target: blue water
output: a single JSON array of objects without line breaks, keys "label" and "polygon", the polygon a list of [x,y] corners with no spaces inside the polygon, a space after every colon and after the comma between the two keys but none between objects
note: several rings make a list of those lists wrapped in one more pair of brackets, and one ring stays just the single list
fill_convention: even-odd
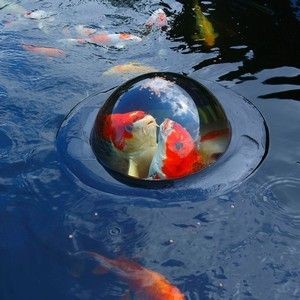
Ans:
[{"label": "blue water", "polygon": [[[8,26],[3,21],[13,19],[13,14],[0,9],[1,26],[0,31],[0,223],[0,299],[119,299],[127,293],[128,285],[113,275],[72,277],[65,254],[80,250],[92,250],[110,258],[125,257],[164,275],[185,294],[187,299],[298,299],[300,295],[300,209],[299,194],[300,190],[299,89],[299,1],[245,1],[239,0],[205,1],[200,5],[210,19],[219,35],[213,48],[191,41],[184,1],[98,1],[22,1],[18,3],[27,9],[41,9],[54,13],[54,19],[41,25],[38,21],[20,19]],[[224,194],[203,198],[195,193],[191,199],[183,197],[167,203],[157,198],[133,197],[101,192],[86,185],[68,172],[57,150],[56,135],[63,121],[74,106],[87,96],[96,92],[106,91],[124,82],[129,77],[102,74],[114,65],[133,61],[151,66],[161,71],[170,71],[216,82],[249,99],[261,111],[269,130],[269,149],[265,160],[249,178]],[[142,43],[126,45],[123,49],[91,45],[72,45],[62,42],[64,28],[71,28],[79,24],[85,24],[112,32],[129,32],[143,37]],[[143,23],[156,8],[163,8],[171,19],[171,31],[154,30],[145,37]],[[53,58],[24,51],[22,43],[62,48],[67,55]]]}]

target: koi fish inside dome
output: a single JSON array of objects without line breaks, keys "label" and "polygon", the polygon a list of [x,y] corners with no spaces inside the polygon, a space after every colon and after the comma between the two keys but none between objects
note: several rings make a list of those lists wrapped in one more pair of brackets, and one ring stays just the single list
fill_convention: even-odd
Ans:
[{"label": "koi fish inside dome", "polygon": [[[91,142],[94,153],[100,163],[110,170],[126,176],[142,179],[156,180],[175,179],[183,177],[199,171],[214,162],[215,154],[206,152],[220,148],[214,147],[200,147],[202,131],[206,134],[210,130],[223,128],[228,129],[229,125],[221,107],[199,83],[186,77],[172,73],[164,73],[156,72],[139,76],[123,84],[113,92],[98,112],[91,136]],[[200,152],[205,149],[205,156]],[[212,159],[203,159],[203,157]]]},{"label": "koi fish inside dome", "polygon": [[160,126],[158,141],[158,146],[151,163],[148,176],[154,179],[170,179],[182,177],[193,173],[202,167],[202,160],[198,145],[198,141],[194,141],[187,130],[179,124],[167,118]]}]

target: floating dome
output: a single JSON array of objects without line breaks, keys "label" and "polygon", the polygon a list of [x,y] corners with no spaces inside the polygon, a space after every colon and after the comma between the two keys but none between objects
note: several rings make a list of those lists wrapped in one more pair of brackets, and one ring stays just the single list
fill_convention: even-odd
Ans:
[{"label": "floating dome", "polygon": [[139,199],[156,199],[175,201],[204,199],[229,190],[253,173],[260,164],[267,153],[268,141],[268,131],[264,120],[260,113],[251,102],[230,90],[216,83],[198,78],[192,78],[170,72],[157,72],[139,76],[121,85],[102,92],[95,93],[82,100],[67,116],[57,134],[57,148],[61,159],[61,163],[77,182],[96,189],[102,195],[127,196],[130,200]]},{"label": "floating dome", "polygon": [[141,179],[160,180],[177,179],[200,171],[212,163],[225,151],[230,139],[230,126],[224,112],[215,97],[207,92],[205,88],[189,78],[168,73],[150,73],[136,78],[124,84],[115,90],[99,110],[93,129],[91,137],[92,148],[99,162],[108,168],[121,174]]}]

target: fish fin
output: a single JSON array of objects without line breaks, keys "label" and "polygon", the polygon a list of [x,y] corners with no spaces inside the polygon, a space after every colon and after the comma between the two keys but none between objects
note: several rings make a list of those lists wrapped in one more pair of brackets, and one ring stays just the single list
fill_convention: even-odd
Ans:
[{"label": "fish fin", "polygon": [[108,273],[108,270],[105,268],[101,266],[97,266],[92,272],[93,274],[98,275],[102,275]]},{"label": "fish fin", "polygon": [[144,267],[133,260],[130,260],[124,257],[120,257],[115,260],[115,261],[119,267],[126,271],[127,272],[134,272],[138,270],[143,270],[144,268]]},{"label": "fish fin", "polygon": [[129,159],[129,164],[128,175],[131,176],[135,177],[139,177],[139,173],[138,166],[137,162],[131,159]]}]

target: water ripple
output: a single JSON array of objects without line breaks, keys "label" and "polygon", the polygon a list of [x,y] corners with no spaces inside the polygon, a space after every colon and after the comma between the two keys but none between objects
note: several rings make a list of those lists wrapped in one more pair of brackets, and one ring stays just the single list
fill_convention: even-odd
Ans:
[{"label": "water ripple", "polygon": [[292,177],[279,177],[271,180],[262,185],[259,190],[259,194],[263,200],[262,202],[271,212],[275,213],[280,220],[290,227],[296,229],[300,229],[300,206],[299,195],[300,179]]},{"label": "water ripple", "polygon": [[108,255],[111,256],[112,254],[132,257],[133,252],[137,251],[137,249],[144,247],[148,240],[148,233],[145,224],[138,223],[134,217],[130,216],[127,210],[127,207],[123,205],[118,206],[109,204],[103,206],[103,202],[96,197],[88,196],[72,204],[65,217],[65,226],[69,228],[71,234],[74,239],[74,246],[75,250],[90,249],[97,251]]}]

